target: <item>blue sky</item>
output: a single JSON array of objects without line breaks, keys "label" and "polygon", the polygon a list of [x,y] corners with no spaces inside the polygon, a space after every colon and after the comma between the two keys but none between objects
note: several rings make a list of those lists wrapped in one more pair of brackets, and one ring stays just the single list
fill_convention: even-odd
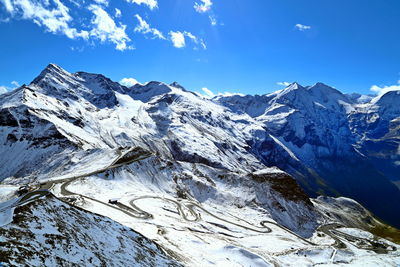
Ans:
[{"label": "blue sky", "polygon": [[286,83],[296,81],[304,85],[310,85],[320,81],[346,92],[375,93],[386,87],[400,90],[400,0],[297,0],[95,0],[0,0],[0,90],[11,89],[18,84],[29,83],[50,62],[55,63],[72,72],[80,70],[103,74],[118,82],[125,78],[134,78],[141,82],[156,80],[169,83],[177,81],[189,90],[198,91],[205,87],[215,93],[236,92],[247,94],[262,94],[283,88]]}]

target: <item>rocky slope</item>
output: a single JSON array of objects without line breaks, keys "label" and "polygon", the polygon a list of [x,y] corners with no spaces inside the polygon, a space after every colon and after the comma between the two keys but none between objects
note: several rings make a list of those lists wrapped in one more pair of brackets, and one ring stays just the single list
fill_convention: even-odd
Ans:
[{"label": "rocky slope", "polygon": [[[292,158],[278,158],[272,153],[259,157],[263,162],[276,165],[294,176],[308,193],[314,196],[321,193],[334,196],[340,195],[354,198],[383,219],[399,227],[400,214],[393,212],[400,201],[400,192],[393,182],[400,180],[398,121],[400,117],[400,112],[398,106],[400,100],[398,92],[389,92],[382,96],[374,98],[363,97],[367,101],[359,101],[360,97],[346,95],[335,89],[321,83],[306,87],[294,83],[280,91],[262,96],[241,96],[217,97],[215,100],[238,114],[248,114],[256,121],[262,123],[274,137],[292,152]],[[257,154],[263,150],[263,142],[260,147],[253,148]],[[274,144],[269,144],[269,150],[275,151]]]},{"label": "rocky slope", "polygon": [[52,195],[17,208],[12,223],[0,229],[0,265],[5,266],[27,265],[32,266],[80,266],[84,265],[103,266],[181,266],[175,259],[166,255],[164,250],[141,235],[128,228],[101,216],[94,215],[66,204],[56,199]]},{"label": "rocky slope", "polygon": [[[51,63],[34,81],[0,97],[0,153],[7,156],[0,157],[0,178],[4,188],[25,184],[33,185],[31,190],[50,190],[55,196],[83,209],[103,215],[139,232],[178,257],[181,263],[191,266],[227,264],[234,266],[256,266],[283,265],[300,259],[303,264],[329,264],[333,262],[364,262],[361,258],[373,251],[368,260],[379,260],[391,264],[399,261],[395,244],[373,236],[364,241],[369,246],[353,246],[361,237],[350,238],[342,235],[340,244],[330,231],[331,223],[340,223],[342,227],[355,227],[340,216],[325,218],[326,206],[311,200],[305,191],[315,196],[321,192],[347,195],[355,198],[382,217],[389,220],[397,217],[363,200],[371,196],[370,188],[374,187],[378,193],[391,194],[378,197],[389,211],[397,204],[398,190],[362,152],[363,144],[356,127],[350,123],[351,113],[366,106],[321,83],[307,88],[296,84],[276,93],[259,97],[245,96],[220,97],[211,100],[188,91],[176,83],[169,85],[157,81],[127,88],[101,75],[82,72],[70,73]],[[11,205],[5,204],[1,212],[5,218],[11,214]],[[354,173],[360,174],[356,168],[347,169],[352,162],[366,174],[353,178]],[[4,219],[1,230],[8,229],[11,219]],[[66,212],[67,204],[61,204],[60,212]],[[122,236],[123,242],[131,242],[129,236]],[[374,246],[383,247],[379,252],[374,251]],[[68,256],[64,255],[61,260],[68,261]],[[395,125],[393,129],[391,136],[396,135]]]}]

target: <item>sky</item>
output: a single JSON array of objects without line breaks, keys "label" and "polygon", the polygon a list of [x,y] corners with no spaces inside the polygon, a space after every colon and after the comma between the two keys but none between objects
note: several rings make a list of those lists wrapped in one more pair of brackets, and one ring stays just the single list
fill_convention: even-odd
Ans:
[{"label": "sky", "polygon": [[210,96],[221,93],[264,94],[278,90],[295,81],[303,85],[311,85],[317,82],[322,82],[347,93],[378,94],[388,90],[400,89],[400,1],[392,0],[184,0],[0,0],[0,93],[31,82],[49,63],[54,63],[71,72],[80,71],[101,73],[115,81],[128,85],[137,81],[143,83],[154,80],[169,83],[176,81],[189,90],[201,92]]}]

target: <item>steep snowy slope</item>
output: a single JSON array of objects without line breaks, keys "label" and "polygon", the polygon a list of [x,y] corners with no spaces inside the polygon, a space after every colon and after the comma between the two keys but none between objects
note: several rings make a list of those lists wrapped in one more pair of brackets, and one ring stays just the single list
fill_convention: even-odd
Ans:
[{"label": "steep snowy slope", "polygon": [[[14,101],[15,108],[23,109],[25,113],[47,123],[51,129],[58,132],[68,150],[66,157],[71,160],[71,155],[87,152],[92,155],[94,150],[102,150],[109,154],[122,147],[140,146],[167,158],[196,163],[205,163],[210,166],[240,171],[245,173],[265,167],[249,150],[248,140],[260,137],[274,142],[262,125],[247,115],[236,115],[225,108],[209,100],[201,98],[193,93],[161,83],[150,82],[144,86],[138,85],[130,89],[121,86],[112,82],[100,75],[83,73],[70,74],[55,65],[49,65],[33,83],[18,89],[23,97],[23,101]],[[2,129],[5,140],[8,134],[5,130],[12,131],[15,136],[12,144],[5,142],[1,149],[13,149],[26,142],[29,148],[34,146],[20,134],[22,128],[17,120],[5,121]],[[26,171],[19,175],[19,168],[8,162],[10,170],[1,177],[5,179],[10,172],[15,176],[26,176],[33,174]],[[6,96],[3,100],[6,114],[10,108]],[[30,123],[44,133],[44,127],[37,123]],[[276,142],[277,147],[285,154],[285,148]],[[36,172],[40,171],[42,166],[36,166]],[[44,176],[49,174],[43,169]],[[70,165],[63,162],[58,165]]]},{"label": "steep snowy slope", "polygon": [[[380,217],[396,226],[400,226],[400,214],[391,212],[400,204],[400,191],[389,180],[400,180],[398,120],[400,116],[398,105],[399,100],[397,92],[390,92],[360,105],[358,98],[350,97],[329,86],[320,83],[307,87],[295,83],[282,90],[268,95],[258,97],[246,96],[218,97],[214,100],[241,114],[246,113],[252,116],[255,121],[262,122],[271,134],[283,144],[299,161],[293,161],[290,157],[289,161],[269,156],[260,158],[265,162],[270,162],[293,175],[310,194],[323,193],[331,195],[343,195],[356,199]],[[256,113],[246,109],[246,104],[256,102],[261,109]],[[263,150],[265,146],[256,147],[256,151]],[[269,145],[270,150],[274,150],[273,145]]]},{"label": "steep snowy slope", "polygon": [[84,265],[103,266],[181,266],[176,260],[166,255],[163,249],[141,235],[109,219],[74,208],[56,199],[52,196],[48,196],[42,199],[17,208],[12,223],[0,228],[0,266],[80,266]]},{"label": "steep snowy slope", "polygon": [[392,91],[371,100],[371,102],[363,105],[356,105],[356,111],[349,115],[352,129],[358,137],[358,147],[363,154],[371,158],[376,168],[383,172],[387,177],[393,181],[400,181],[400,110],[399,106],[400,100],[400,91]]},{"label": "steep snowy slope", "polygon": [[25,100],[25,90],[22,88],[8,94],[0,100],[0,131],[1,153],[8,156],[0,157],[0,163],[2,167],[0,170],[0,177],[4,178],[12,175],[18,177],[27,175],[36,171],[37,167],[36,165],[45,162],[52,155],[57,155],[58,160],[62,160],[62,153],[67,151],[75,151],[75,146],[69,143],[67,138],[61,134],[55,125],[37,116],[24,104]]},{"label": "steep snowy slope", "polygon": [[[255,266],[284,265],[299,259],[305,264],[329,264],[337,261],[358,262],[361,256],[370,254],[367,261],[384,260],[388,265],[399,261],[396,246],[385,240],[374,241],[375,236],[362,241],[367,245],[354,246],[354,242],[362,240],[333,232],[331,223],[341,223],[340,228],[346,230],[346,221],[334,219],[326,221],[320,205],[314,204],[288,173],[297,178],[313,194],[320,189],[334,193],[340,186],[349,187],[345,181],[336,181],[330,176],[322,176],[324,166],[328,170],[334,169],[332,153],[340,158],[343,154],[359,153],[353,146],[357,139],[348,123],[347,114],[354,110],[352,101],[336,90],[322,84],[305,88],[297,84],[278,92],[255,99],[237,96],[215,100],[206,99],[186,90],[176,83],[169,85],[157,81],[126,88],[101,75],[82,72],[70,73],[51,63],[32,83],[0,97],[1,113],[0,133],[3,141],[0,145],[1,160],[5,167],[0,170],[0,178],[4,184],[19,185],[31,183],[31,190],[47,190],[75,206],[103,215],[133,229],[178,255],[181,262],[189,266],[225,265],[236,266]],[[327,165],[312,169],[326,158]],[[378,252],[373,249],[375,245],[383,248]]]}]

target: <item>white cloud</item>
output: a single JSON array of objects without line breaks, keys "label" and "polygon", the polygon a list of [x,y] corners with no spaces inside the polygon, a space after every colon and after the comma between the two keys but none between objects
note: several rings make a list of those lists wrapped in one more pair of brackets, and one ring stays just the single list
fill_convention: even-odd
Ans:
[{"label": "white cloud", "polygon": [[13,81],[10,83],[14,86],[13,87],[5,86],[0,86],[0,95],[12,90],[18,88],[16,87],[20,87],[19,83],[17,81]]},{"label": "white cloud", "polygon": [[[69,2],[80,8],[85,8],[91,12],[93,16],[85,21],[85,17],[79,16],[81,14],[76,12],[71,12],[67,6],[62,3],[66,0],[0,0],[0,3],[5,5],[4,10],[10,15],[9,18],[30,20],[36,24],[46,29],[46,31],[56,34],[62,34],[71,39],[78,39],[90,40],[91,44],[98,40],[102,43],[109,42],[115,44],[116,49],[122,51],[129,49],[134,49],[130,44],[131,40],[127,32],[127,26],[118,20],[122,15],[121,10],[116,8],[110,10],[111,14],[106,11],[105,6],[109,4],[109,0],[93,0],[91,5],[84,7],[84,0],[69,0]],[[186,46],[188,42],[194,42],[194,49],[207,49],[206,45],[203,39],[197,37],[191,33],[186,31],[169,31],[168,36],[163,34],[160,30],[153,28],[139,15],[135,15],[139,22],[133,31],[145,34],[150,34],[153,38],[157,38],[171,41],[174,46],[178,48],[182,48]],[[157,0],[125,0],[128,2],[140,5],[146,5],[152,9],[157,8],[158,3]],[[196,3],[200,10],[207,10],[212,4],[210,0],[202,1],[201,4]],[[78,51],[75,46],[71,46],[72,51]],[[70,13],[77,16],[75,19],[71,17]]]},{"label": "white cloud", "polygon": [[6,9],[9,13],[13,13],[14,11],[14,7],[10,0],[0,0],[0,3],[1,1],[4,5]]},{"label": "white cloud", "polygon": [[195,2],[194,8],[196,12],[201,13],[209,13],[209,15],[208,17],[212,26],[216,26],[218,24],[216,16],[213,14],[212,13],[211,8],[213,4],[211,0],[200,0],[201,2],[202,3]]},{"label": "white cloud", "polygon": [[175,48],[181,48],[185,47],[185,38],[184,33],[183,33],[179,31],[176,32],[170,31],[169,34],[172,42]]},{"label": "white cloud", "polygon": [[205,50],[207,47],[203,39],[201,39],[197,37],[190,32],[184,31],[183,35],[185,36],[183,37],[188,37],[196,46],[193,48],[197,50],[198,48],[198,46],[200,46]]},{"label": "white cloud", "polygon": [[158,5],[157,0],[125,0],[130,3],[134,3],[139,5],[143,4],[148,6],[151,10],[158,7]]},{"label": "white cloud", "polygon": [[310,30],[311,28],[311,26],[300,24],[296,24],[295,26],[298,30],[303,31]]},{"label": "white cloud", "polygon": [[136,79],[132,78],[123,78],[119,83],[122,85],[129,87],[131,87],[138,83],[138,81]]},{"label": "white cloud", "polygon": [[16,87],[20,87],[20,85],[17,81],[13,81],[10,83]]},{"label": "white cloud", "polygon": [[205,50],[207,49],[207,47],[203,39],[201,39],[200,42],[201,47]]},{"label": "white cloud", "polygon": [[139,32],[145,34],[151,33],[152,34],[154,38],[164,39],[164,40],[166,39],[162,33],[157,29],[155,28],[151,28],[150,26],[140,15],[136,14],[135,16],[138,20],[139,21],[139,25],[136,26],[134,30],[135,32]]},{"label": "white cloud", "polygon": [[216,94],[209,89],[205,87],[204,86],[201,90],[204,92],[202,93],[196,92],[197,95],[207,98],[213,98],[217,96],[227,97],[232,96],[238,95],[240,96],[244,96],[244,94],[239,93],[235,93],[227,92],[221,93],[219,92]]},{"label": "white cloud", "polygon": [[203,88],[202,89],[202,90],[205,94],[205,96],[211,98],[215,97],[215,95],[212,91],[205,87]]},{"label": "white cloud", "polygon": [[395,85],[385,86],[380,86],[374,85],[369,89],[373,92],[377,93],[377,95],[382,95],[390,91],[399,91],[400,89],[400,81],[397,82],[399,83]]},{"label": "white cloud", "polygon": [[288,86],[291,84],[288,82],[277,82],[277,85],[284,86]]},{"label": "white cloud", "polygon": [[131,41],[128,36],[125,31],[126,29],[126,25],[120,24],[120,26],[117,26],[114,20],[110,17],[108,13],[99,6],[97,5],[90,5],[89,10],[93,12],[94,16],[91,22],[95,27],[90,31],[90,35],[96,38],[100,39],[101,42],[109,41],[115,44],[117,50],[123,51],[127,49],[134,49],[126,44]]},{"label": "white cloud", "polygon": [[76,47],[72,46],[69,48],[73,51],[80,52],[80,53],[84,51],[84,46],[74,46]]},{"label": "white cloud", "polygon": [[108,6],[108,0],[93,0],[98,4]]},{"label": "white cloud", "polygon": [[89,33],[83,30],[79,31],[75,28],[70,27],[69,23],[73,20],[69,13],[69,8],[64,5],[60,0],[52,0],[53,8],[49,8],[50,2],[45,0],[43,4],[37,1],[27,0],[0,0],[5,6],[7,11],[13,16],[20,15],[22,19],[31,20],[39,26],[44,26],[48,32],[55,33],[60,33],[65,35],[71,39],[79,38],[88,39]]},{"label": "white cloud", "polygon": [[199,13],[203,13],[207,12],[211,10],[212,2],[211,0],[201,0],[202,4],[201,2],[200,4],[196,2],[194,6],[194,9]]},{"label": "white cloud", "polygon": [[212,26],[216,26],[217,24],[217,20],[215,16],[216,15],[209,15],[210,22]]},{"label": "white cloud", "polygon": [[[195,45],[194,49],[198,49],[198,46],[203,47],[201,48],[206,49],[206,45],[202,38],[201,40],[190,32],[186,31],[183,32],[179,31],[170,31],[168,40],[172,41],[173,46],[177,48],[184,48],[186,45],[186,37],[194,43]],[[138,19],[139,23],[135,28],[134,31],[144,34],[151,34],[154,38],[158,38],[163,40],[167,40],[167,39],[162,32],[155,28],[152,28],[140,15],[136,14],[135,17]]]},{"label": "white cloud", "polygon": [[[83,0],[67,0],[77,7],[81,7],[84,2]],[[44,0],[47,1],[49,0]]]},{"label": "white cloud", "polygon": [[225,96],[225,97],[238,95],[239,96],[245,96],[244,94],[240,93],[233,93],[229,92],[226,92],[222,93],[218,93],[218,96]]},{"label": "white cloud", "polygon": [[0,86],[0,95],[5,93],[8,92],[8,88],[5,86]]},{"label": "white cloud", "polygon": [[0,22],[2,23],[6,23],[10,22],[11,19],[9,18],[0,18]]},{"label": "white cloud", "polygon": [[117,18],[121,17],[122,13],[120,9],[116,8],[115,9],[115,17]]},{"label": "white cloud", "polygon": [[193,42],[197,43],[198,41],[197,37],[195,36],[190,32],[185,31],[184,34],[186,36],[192,40]]}]

